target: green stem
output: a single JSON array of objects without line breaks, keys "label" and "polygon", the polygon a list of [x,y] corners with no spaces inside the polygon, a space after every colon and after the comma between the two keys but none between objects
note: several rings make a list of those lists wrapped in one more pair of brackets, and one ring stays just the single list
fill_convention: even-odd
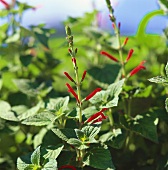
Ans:
[{"label": "green stem", "polygon": [[117,40],[118,40],[119,46],[118,50],[120,59],[121,68],[120,73],[121,73],[120,76],[121,74],[120,78],[125,77],[126,73],[125,75],[125,64],[123,59],[123,55],[121,42],[120,33],[120,27],[119,29],[116,23],[116,19],[114,15],[114,11],[112,6],[110,0],[106,0],[106,3],[110,13],[110,19],[114,25],[114,29]]},{"label": "green stem", "polygon": [[79,108],[79,114],[78,112],[79,121],[79,127],[81,130],[82,120],[82,110],[81,95],[81,89],[80,88],[81,84],[79,79],[78,70],[77,64],[74,68],[76,77],[76,81],[77,93],[79,101],[79,106],[78,104]]},{"label": "green stem", "polygon": [[122,45],[121,44],[120,31],[116,24],[116,22],[112,22],[114,23],[115,30],[115,34],[118,41],[119,46],[118,49],[120,59],[121,69],[121,79],[123,75],[124,78],[126,74],[125,71],[125,65],[123,57]]},{"label": "green stem", "polygon": [[108,116],[111,128],[114,124],[114,121],[112,111],[112,109],[109,109],[109,113]]}]

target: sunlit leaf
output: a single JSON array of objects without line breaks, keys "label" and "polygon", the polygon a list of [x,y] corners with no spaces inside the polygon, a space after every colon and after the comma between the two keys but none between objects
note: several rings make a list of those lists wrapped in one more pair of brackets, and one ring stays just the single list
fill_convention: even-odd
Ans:
[{"label": "sunlit leaf", "polygon": [[55,120],[55,117],[51,112],[45,111],[41,112],[36,114],[36,115],[29,117],[23,121],[22,120],[22,124],[31,125],[38,126],[42,126],[47,125],[51,123]]},{"label": "sunlit leaf", "polygon": [[43,155],[44,153],[43,157],[46,159],[49,158],[56,159],[58,157],[62,150],[64,146],[63,144],[60,144],[56,146],[50,146],[46,148],[44,148],[46,149],[42,151],[44,152]]},{"label": "sunlit leaf", "polygon": [[14,114],[16,113],[12,111],[11,108],[10,104],[6,102],[1,100],[0,103],[0,118],[7,120],[14,121],[19,121],[16,114]]}]

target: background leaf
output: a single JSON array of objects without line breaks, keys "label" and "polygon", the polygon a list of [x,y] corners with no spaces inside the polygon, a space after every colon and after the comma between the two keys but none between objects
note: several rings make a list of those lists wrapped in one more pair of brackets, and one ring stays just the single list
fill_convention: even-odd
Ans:
[{"label": "background leaf", "polygon": [[83,162],[87,165],[93,167],[97,169],[102,169],[104,170],[108,168],[113,169],[115,169],[113,164],[112,162],[111,155],[108,149],[102,148],[104,147],[100,147],[98,148],[94,148],[90,150],[91,151],[87,153],[84,158]]}]

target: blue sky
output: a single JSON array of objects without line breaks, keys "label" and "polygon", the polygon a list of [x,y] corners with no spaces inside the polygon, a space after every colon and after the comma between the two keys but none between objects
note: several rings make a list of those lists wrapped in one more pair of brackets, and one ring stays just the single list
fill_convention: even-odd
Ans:
[{"label": "blue sky", "polygon": [[[82,16],[86,12],[91,12],[94,8],[98,9],[101,13],[102,25],[101,25],[104,29],[111,30],[111,24],[108,17],[108,11],[104,0],[19,0],[22,2],[26,2],[31,5],[38,6],[37,10],[30,10],[25,12],[22,23],[24,26],[35,25],[41,23],[46,23],[48,27],[54,27],[57,29],[64,27],[61,23],[69,16],[75,17],[76,16]],[[134,35],[136,32],[139,24],[144,15],[154,10],[159,9],[159,5],[157,4],[157,0],[111,0],[115,10],[115,14],[118,20],[122,24],[121,28],[121,32],[124,34]],[[157,17],[152,18],[149,23],[147,27],[147,32],[149,33],[160,34],[167,24],[168,26],[168,18],[159,16],[155,16]],[[7,0],[8,3],[11,0]]]}]

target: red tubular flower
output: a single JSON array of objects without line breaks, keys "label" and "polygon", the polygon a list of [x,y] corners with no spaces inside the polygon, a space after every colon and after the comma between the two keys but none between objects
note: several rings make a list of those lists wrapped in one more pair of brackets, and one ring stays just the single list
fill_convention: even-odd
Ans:
[{"label": "red tubular flower", "polygon": [[86,100],[88,100],[93,97],[96,93],[101,91],[103,89],[99,88],[96,88],[95,90],[88,95],[85,99]]},{"label": "red tubular flower", "polygon": [[10,9],[10,5],[5,1],[4,0],[0,0],[0,1],[5,7],[5,8],[9,10]]},{"label": "red tubular flower", "polygon": [[87,72],[86,69],[83,73],[81,81],[82,82],[85,78]]},{"label": "red tubular flower", "polygon": [[130,49],[127,56],[126,61],[127,62],[128,62],[132,55],[134,51],[133,49]]},{"label": "red tubular flower", "polygon": [[102,51],[99,53],[105,56],[106,56],[112,60],[116,62],[118,62],[118,59],[117,59],[108,53],[104,51]]},{"label": "red tubular flower", "polygon": [[104,115],[103,112],[107,110],[107,108],[103,108],[102,110],[96,113],[86,120],[87,123],[91,122],[93,124],[98,122],[102,122],[102,120],[107,118],[108,117]]},{"label": "red tubular flower", "polygon": [[143,61],[129,73],[129,76],[132,76],[142,69],[146,69],[146,67],[142,65],[147,61]]},{"label": "red tubular flower", "polygon": [[129,39],[127,36],[126,38],[123,44],[124,44],[124,47],[126,45]]},{"label": "red tubular flower", "polygon": [[70,165],[64,165],[60,167],[59,166],[58,170],[62,170],[67,168],[72,170],[76,170],[76,168],[74,166]]},{"label": "red tubular flower", "polygon": [[80,102],[78,98],[78,96],[71,86],[67,83],[66,82],[66,86],[68,87],[68,92],[72,93],[72,94],[76,99],[79,104]]},{"label": "red tubular flower", "polygon": [[76,66],[76,58],[72,57],[72,61],[75,66]]},{"label": "red tubular flower", "polygon": [[71,76],[66,72],[64,72],[65,75],[70,81],[75,82]]}]

